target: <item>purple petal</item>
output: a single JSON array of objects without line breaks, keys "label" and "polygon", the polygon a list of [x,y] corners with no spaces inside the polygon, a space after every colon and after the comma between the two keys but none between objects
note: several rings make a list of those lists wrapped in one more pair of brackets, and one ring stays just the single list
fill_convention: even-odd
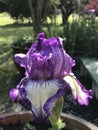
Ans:
[{"label": "purple petal", "polygon": [[45,36],[44,32],[42,32],[38,34],[38,39],[43,39]]},{"label": "purple petal", "polygon": [[17,100],[17,99],[19,95],[19,91],[16,87],[15,89],[12,89],[9,94],[11,99],[14,101]]},{"label": "purple petal", "polygon": [[56,78],[64,76],[66,74],[71,72],[72,68],[75,64],[75,61],[67,54],[63,48],[62,44],[63,40],[60,38],[54,37],[47,39],[45,38],[44,33],[40,33],[39,35],[38,33],[38,41],[32,45],[30,49],[26,55],[26,56],[21,55],[23,54],[17,55],[15,55],[15,60],[23,67],[25,67],[26,73],[26,77],[27,77],[31,79],[36,79],[43,78],[47,79],[48,78]]},{"label": "purple petal", "polygon": [[17,64],[20,64],[21,67],[25,67],[26,65],[26,55],[21,53],[19,54],[15,54],[15,56],[14,57]]}]

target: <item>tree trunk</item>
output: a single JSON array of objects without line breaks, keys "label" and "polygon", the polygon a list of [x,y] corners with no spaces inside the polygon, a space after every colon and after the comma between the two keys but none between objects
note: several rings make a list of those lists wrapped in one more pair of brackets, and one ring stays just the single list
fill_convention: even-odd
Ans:
[{"label": "tree trunk", "polygon": [[[40,14],[42,12],[39,12],[37,14],[37,11],[40,11],[38,9],[34,8],[33,9],[33,5],[32,0],[28,0],[28,2],[30,10],[32,22],[34,33],[35,37],[41,30],[42,26],[41,20],[41,16],[40,18],[38,14],[39,13]],[[37,3],[38,3],[38,2],[37,1]],[[38,8],[38,7],[37,6],[37,8]],[[36,9],[36,10],[35,11],[35,9]]]}]

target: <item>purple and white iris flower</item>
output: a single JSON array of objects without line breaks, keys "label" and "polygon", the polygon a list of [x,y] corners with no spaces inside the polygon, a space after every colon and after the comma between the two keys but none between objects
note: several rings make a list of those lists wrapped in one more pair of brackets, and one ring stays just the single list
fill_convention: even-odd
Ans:
[{"label": "purple and white iris flower", "polygon": [[32,111],[33,115],[38,119],[47,119],[51,113],[51,112],[57,101],[61,96],[63,96],[66,91],[69,87],[71,88],[74,100],[76,100],[82,105],[88,105],[88,101],[89,97],[90,99],[92,98],[92,94],[91,90],[85,90],[85,89],[72,73],[72,67],[75,66],[75,62],[66,52],[63,48],[63,39],[58,37],[54,37],[47,39],[45,37],[43,32],[39,34],[38,33],[37,42],[33,43],[27,54],[16,54],[15,57],[15,61],[21,66],[25,68],[25,78],[23,78],[17,86],[17,87],[11,90],[10,92],[10,96],[12,100],[17,102],[19,103],[27,109]]}]

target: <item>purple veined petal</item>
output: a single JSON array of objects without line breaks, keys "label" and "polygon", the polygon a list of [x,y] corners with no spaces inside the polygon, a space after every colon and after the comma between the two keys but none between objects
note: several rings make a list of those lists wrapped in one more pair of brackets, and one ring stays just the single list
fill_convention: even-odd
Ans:
[{"label": "purple veined petal", "polygon": [[24,107],[32,111],[34,115],[37,118],[35,119],[42,120],[46,120],[50,113],[51,113],[52,109],[54,106],[59,97],[64,95],[65,91],[66,90],[68,85],[64,80],[58,79],[44,80],[46,79],[41,79],[37,80],[28,80],[26,84],[26,81],[25,84],[21,84],[21,85],[22,86],[18,87],[19,93],[17,97],[17,101]]},{"label": "purple veined petal", "polygon": [[25,67],[26,74],[25,72],[27,78],[33,79],[46,78],[44,79],[53,78],[58,78],[62,77],[66,74],[71,72],[72,71],[72,67],[75,65],[75,61],[67,54],[63,47],[63,42],[62,38],[58,37],[54,37],[47,39],[45,38],[44,33],[40,33],[39,35],[38,33],[38,41],[37,41],[32,45],[30,49],[27,53],[26,55],[22,54],[16,54],[15,57],[16,62],[22,66],[23,67]]},{"label": "purple veined petal", "polygon": [[[24,108],[28,110],[32,110],[32,105],[28,98],[27,98],[27,93],[24,87],[23,87],[23,85],[18,88],[19,89],[19,97],[17,98],[17,102],[22,105],[21,106],[23,106]],[[25,84],[24,84],[25,85]]]},{"label": "purple veined petal", "polygon": [[17,64],[20,64],[21,67],[26,67],[26,55],[21,53],[19,54],[15,54],[14,58]]},{"label": "purple veined petal", "polygon": [[[32,110],[36,118],[37,117],[39,119],[44,119],[48,117],[51,112],[51,111],[55,104],[57,100],[60,96],[64,95],[66,89],[68,85],[64,80],[55,79],[53,80],[46,80],[42,79],[37,82],[38,81],[30,81],[25,88],[26,89],[29,101],[31,101],[32,106]],[[34,84],[33,86],[31,85]]]},{"label": "purple veined petal", "polygon": [[75,101],[76,100],[80,103],[78,104],[85,105],[87,106],[89,103],[89,99],[92,99],[92,91],[90,90],[86,90],[83,86],[78,79],[77,79],[72,75],[66,75],[63,79],[68,83],[72,91],[72,93]]}]

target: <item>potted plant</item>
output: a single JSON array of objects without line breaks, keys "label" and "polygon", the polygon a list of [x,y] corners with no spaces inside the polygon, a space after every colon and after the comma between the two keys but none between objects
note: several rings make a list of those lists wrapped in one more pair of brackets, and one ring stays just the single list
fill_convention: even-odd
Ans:
[{"label": "potted plant", "polygon": [[[10,91],[10,97],[14,102],[19,104],[24,108],[29,111],[22,112],[22,111],[3,116],[0,118],[1,120],[4,124],[19,121],[22,123],[24,122],[31,121],[35,120],[37,122],[37,126],[41,125],[41,130],[64,130],[64,129],[69,130],[77,130],[77,128],[81,130],[90,130],[90,128],[82,123],[77,122],[77,120],[68,117],[61,114],[62,112],[63,104],[64,102],[63,97],[66,90],[70,88],[72,91],[73,96],[73,100],[78,102],[79,104],[84,105],[88,105],[88,99],[92,99],[92,91],[90,90],[86,90],[76,77],[74,75],[72,72],[72,68],[75,64],[75,62],[66,52],[63,48],[63,39],[59,37],[45,38],[45,34],[43,32],[39,34],[38,33],[37,41],[34,43],[26,54],[19,53],[14,56],[16,62],[21,66],[25,68],[25,76],[16,87]],[[40,130],[38,126],[36,130]],[[72,128],[69,126],[73,124]],[[80,124],[78,125],[75,124]]]},{"label": "potted plant", "polygon": [[[32,44],[34,40],[33,36],[29,34],[21,36],[15,38],[12,43],[13,57],[14,60],[14,55],[20,53],[26,54]],[[15,65],[18,70],[23,77],[25,72],[24,68],[19,65],[15,62],[15,59],[14,61]]]}]

